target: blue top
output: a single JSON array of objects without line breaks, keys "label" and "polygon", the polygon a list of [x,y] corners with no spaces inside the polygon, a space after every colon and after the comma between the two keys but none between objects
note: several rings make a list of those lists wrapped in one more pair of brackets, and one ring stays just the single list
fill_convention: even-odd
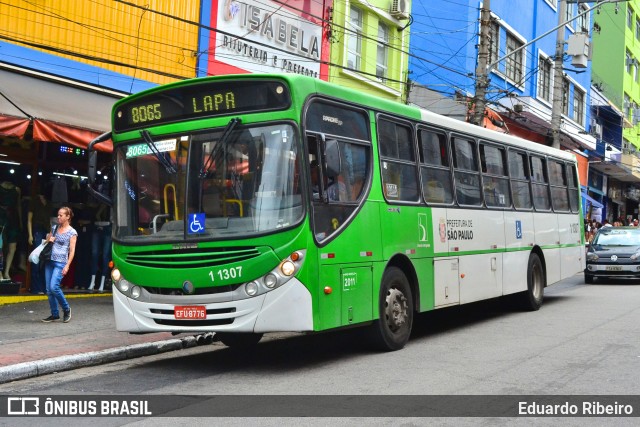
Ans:
[{"label": "blue top", "polygon": [[77,236],[77,232],[74,228],[70,227],[71,228],[64,233],[59,233],[59,232],[55,234],[55,240],[53,243],[51,258],[52,261],[68,263],[68,260],[70,241],[72,236]]}]

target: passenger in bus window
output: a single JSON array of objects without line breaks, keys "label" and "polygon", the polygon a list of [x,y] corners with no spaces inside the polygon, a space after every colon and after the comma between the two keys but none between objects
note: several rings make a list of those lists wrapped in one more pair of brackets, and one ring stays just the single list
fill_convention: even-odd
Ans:
[{"label": "passenger in bus window", "polygon": [[338,177],[328,179],[329,183],[327,187],[327,195],[329,201],[348,201],[349,199],[348,194],[345,183],[344,183],[341,175],[336,176]]}]

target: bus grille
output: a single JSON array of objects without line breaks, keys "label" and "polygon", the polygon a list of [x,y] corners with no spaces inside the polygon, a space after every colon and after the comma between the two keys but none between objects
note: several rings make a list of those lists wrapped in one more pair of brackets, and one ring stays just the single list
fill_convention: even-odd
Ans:
[{"label": "bus grille", "polygon": [[185,320],[163,319],[154,319],[155,323],[160,325],[171,326],[194,327],[207,326],[211,326],[228,325],[233,323],[234,319],[232,318],[230,319],[217,319],[195,320]]},{"label": "bus grille", "polygon": [[159,267],[182,268],[186,269],[191,268],[213,267],[247,260],[254,258],[260,255],[259,249],[252,247],[233,247],[231,248],[216,248],[204,249],[198,248],[183,250],[177,250],[173,249],[148,251],[132,253],[126,256],[126,261],[133,265],[147,267]]},{"label": "bus grille", "polygon": [[[229,293],[234,291],[243,284],[240,284],[231,285],[227,285],[212,287],[208,287],[196,288],[192,295],[209,295],[216,294]],[[180,289],[143,286],[144,289],[151,294],[159,295],[188,296]]]}]

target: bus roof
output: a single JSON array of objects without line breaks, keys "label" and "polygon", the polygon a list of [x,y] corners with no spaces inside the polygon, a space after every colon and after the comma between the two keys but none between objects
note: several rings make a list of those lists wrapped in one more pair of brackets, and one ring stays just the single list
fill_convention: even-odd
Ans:
[{"label": "bus roof", "polygon": [[234,74],[205,77],[179,81],[152,88],[129,96],[116,102],[113,108],[114,113],[121,103],[129,102],[133,99],[157,92],[204,80],[224,80],[231,79],[235,80],[254,79],[281,79],[287,81],[295,91],[304,93],[308,96],[315,94],[322,94],[373,110],[391,115],[421,122],[427,125],[433,125],[450,131],[457,132],[504,143],[508,145],[558,157],[575,162],[576,155],[572,152],[560,150],[518,137],[494,131],[429,111],[416,106],[408,105],[382,98],[304,75],[282,73],[284,74]]}]

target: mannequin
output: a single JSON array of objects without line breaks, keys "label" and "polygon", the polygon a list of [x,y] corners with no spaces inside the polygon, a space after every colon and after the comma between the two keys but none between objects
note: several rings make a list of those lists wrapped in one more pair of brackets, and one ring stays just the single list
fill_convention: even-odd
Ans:
[{"label": "mannequin", "polygon": [[[39,245],[51,229],[51,225],[50,220],[51,216],[51,207],[43,194],[39,194],[30,201],[27,220],[28,236],[28,244],[35,246]],[[44,294],[45,288],[44,274],[36,264],[32,264],[31,271],[31,282],[30,291],[34,294]]]},{"label": "mannequin", "polygon": [[98,270],[99,265],[101,276],[98,291],[103,293],[106,278],[109,273],[109,263],[111,256],[111,224],[105,212],[108,211],[106,205],[101,205],[96,214],[96,220],[93,225],[91,261],[91,281],[88,290],[93,291],[96,285],[96,277]]},{"label": "mannequin", "polygon": [[11,280],[10,275],[10,271],[17,246],[17,240],[22,224],[21,208],[20,204],[21,198],[21,194],[20,189],[11,182],[7,181],[0,182],[0,227],[4,226],[3,231],[3,246],[6,245],[7,249],[2,280]]}]

